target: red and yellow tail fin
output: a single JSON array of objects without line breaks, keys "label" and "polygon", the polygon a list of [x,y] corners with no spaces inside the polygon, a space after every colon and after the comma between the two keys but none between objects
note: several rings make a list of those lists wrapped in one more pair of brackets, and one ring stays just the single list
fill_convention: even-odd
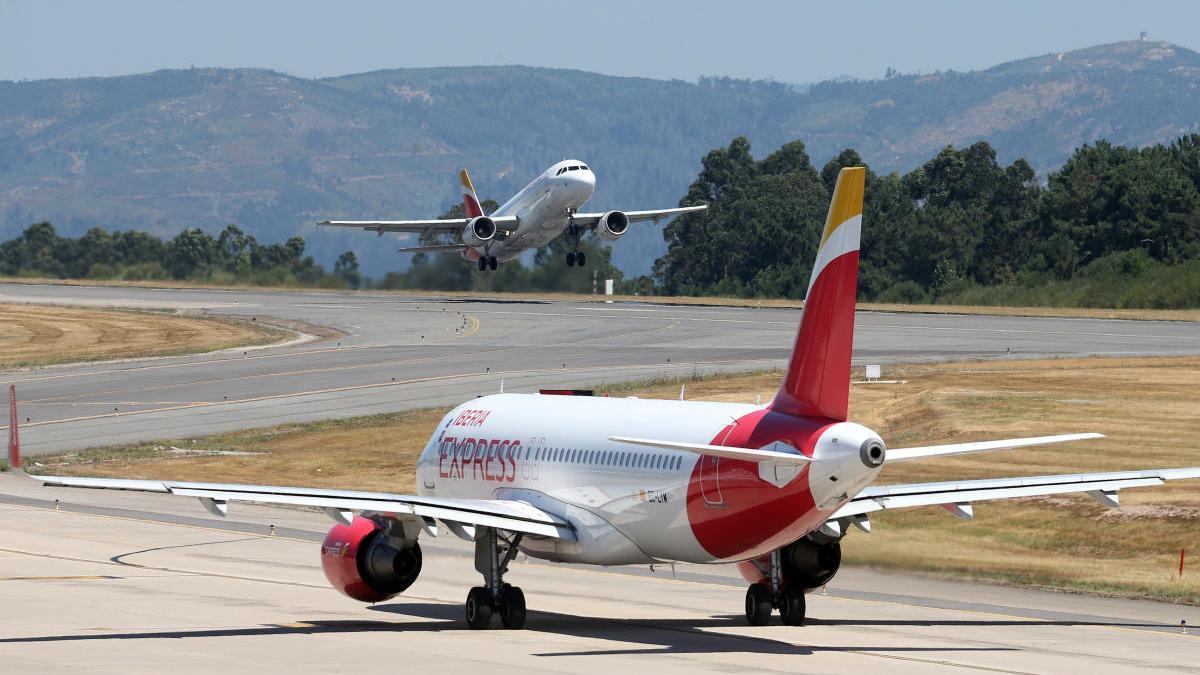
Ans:
[{"label": "red and yellow tail fin", "polygon": [[813,268],[800,326],[791,358],[782,384],[771,407],[778,412],[844,421],[847,413],[859,256],[859,251],[866,169],[862,167],[847,167],[840,171]]},{"label": "red and yellow tail fin", "polygon": [[17,411],[17,401],[16,396],[15,383],[10,386],[10,412],[9,435],[8,460],[10,469],[16,472],[20,472],[22,467],[20,454],[19,441],[19,427]]},{"label": "red and yellow tail fin", "polygon": [[462,196],[465,215],[468,218],[474,218],[483,215],[481,207],[473,186],[466,169],[461,169],[459,175],[463,192]]}]

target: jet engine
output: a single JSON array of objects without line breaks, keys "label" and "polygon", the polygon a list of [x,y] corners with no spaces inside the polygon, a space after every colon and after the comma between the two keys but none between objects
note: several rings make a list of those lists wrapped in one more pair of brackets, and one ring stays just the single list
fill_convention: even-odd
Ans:
[{"label": "jet engine", "polygon": [[810,538],[805,537],[781,549],[781,561],[784,577],[788,583],[796,583],[808,591],[825,585],[834,577],[840,566],[841,558],[840,542],[836,540],[820,543]]},{"label": "jet engine", "polygon": [[[840,544],[838,540],[819,541],[808,536],[780,549],[781,576],[785,585],[796,585],[808,592],[827,584],[834,576],[840,567],[841,557]],[[769,559],[767,555],[757,559],[738,563],[737,567],[744,578],[753,584],[767,581],[767,571],[769,567]]]},{"label": "jet engine", "polygon": [[[385,523],[357,515],[349,525],[336,524],[326,536],[322,544],[321,557],[323,571],[333,587],[350,598],[369,603],[385,601],[403,592],[417,580],[422,566],[422,554],[417,541],[390,536]],[[403,532],[403,528],[396,527],[394,531]]]},{"label": "jet engine", "polygon": [[462,236],[463,242],[469,246],[479,246],[483,245],[494,238],[497,232],[497,228],[495,222],[490,218],[486,216],[477,216],[469,221],[464,228]]},{"label": "jet engine", "polygon": [[606,241],[615,241],[627,231],[629,224],[629,219],[627,215],[620,211],[609,211],[602,215],[597,224],[597,233],[600,238]]}]

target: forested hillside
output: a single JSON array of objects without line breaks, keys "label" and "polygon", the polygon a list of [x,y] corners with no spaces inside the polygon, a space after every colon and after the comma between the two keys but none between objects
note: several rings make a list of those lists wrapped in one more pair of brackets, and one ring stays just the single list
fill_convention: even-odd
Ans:
[{"label": "forested hillside", "polygon": [[[1035,171],[1023,158],[1004,165],[990,144],[980,141],[960,150],[949,146],[909,173],[867,174],[861,249],[860,297],[881,302],[1171,308],[1200,307],[1200,134],[1142,148],[1117,147],[1105,141],[1080,147],[1044,186],[1035,181]],[[682,204],[709,202],[708,212],[680,217],[665,227],[669,252],[654,265],[656,288],[664,294],[803,298],[830,196],[840,168],[865,164],[859,153],[849,148],[817,170],[800,140],[791,142],[756,162],[745,137],[710,152]]]},{"label": "forested hillside", "polygon": [[[900,75],[878,80],[824,83],[802,90],[778,83],[705,79],[696,83],[612,77],[581,72],[520,67],[396,69],[315,81],[262,70],[192,69],[123,77],[0,83],[0,238],[11,238],[35,222],[50,220],[62,235],[77,236],[96,226],[112,230],[141,229],[168,239],[190,227],[216,235],[232,222],[263,243],[280,243],[302,234],[317,262],[329,266],[347,249],[357,253],[365,272],[377,278],[408,265],[409,259],[392,252],[401,242],[389,237],[386,247],[363,233],[317,231],[312,223],[322,218],[424,217],[443,212],[457,201],[455,170],[468,166],[481,193],[502,200],[548,164],[571,155],[589,161],[600,181],[591,207],[635,209],[673,205],[686,190],[704,153],[740,135],[764,151],[801,138],[818,165],[851,146],[879,173],[911,170],[950,144],[964,148],[979,140],[989,140],[1004,165],[1022,156],[1041,172],[1057,168],[1078,145],[1102,139],[1136,148],[1200,130],[1200,54],[1165,43],[1128,42],[1022,60],[979,72]],[[614,260],[628,275],[645,274],[665,249],[657,227],[639,227],[613,249]]]}]

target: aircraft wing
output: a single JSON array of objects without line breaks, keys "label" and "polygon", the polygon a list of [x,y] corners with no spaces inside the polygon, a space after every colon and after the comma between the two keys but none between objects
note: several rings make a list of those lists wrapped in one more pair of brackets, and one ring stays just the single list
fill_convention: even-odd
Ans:
[{"label": "aircraft wing", "polygon": [[[467,218],[451,219],[374,221],[321,221],[317,223],[319,226],[357,228],[378,233],[393,232],[410,233],[437,232],[461,232],[471,219]],[[515,231],[519,222],[516,216],[491,217],[499,231],[510,232]]]},{"label": "aircraft wing", "polygon": [[436,245],[429,245],[401,248],[396,251],[403,253],[419,253],[442,252],[457,252],[465,250],[467,248],[465,244],[438,244]]},{"label": "aircraft wing", "polygon": [[878,486],[868,487],[832,515],[830,520],[863,516],[874,511],[938,505],[968,519],[972,514],[970,506],[971,502],[1085,492],[1108,506],[1118,506],[1117,493],[1120,489],[1161,485],[1168,480],[1200,478],[1200,467],[1100,473],[1069,474]]},{"label": "aircraft wing", "polygon": [[198,498],[207,510],[218,515],[224,515],[230,501],[313,507],[320,508],[340,522],[348,522],[355,511],[367,511],[420,517],[428,521],[436,519],[445,523],[452,532],[463,525],[489,527],[510,531],[569,540],[575,540],[574,530],[566,520],[521,501],[481,499],[451,499],[353,491],[236,484],[226,484],[31,475],[33,479],[47,486],[123,490],[164,493]]},{"label": "aircraft wing", "polygon": [[[628,218],[630,223],[645,221],[657,221],[677,215],[707,210],[707,205],[654,210],[632,211],[623,212]],[[581,227],[595,227],[606,213],[585,213],[574,215],[574,222]]]}]

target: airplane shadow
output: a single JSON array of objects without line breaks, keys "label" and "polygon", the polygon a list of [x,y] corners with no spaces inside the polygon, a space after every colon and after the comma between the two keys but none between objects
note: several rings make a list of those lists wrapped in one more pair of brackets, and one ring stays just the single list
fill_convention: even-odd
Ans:
[{"label": "airplane shadow", "polygon": [[[865,651],[887,653],[946,652],[1000,652],[1017,650],[1009,647],[932,647],[881,646],[868,643],[840,646],[828,646],[793,644],[790,640],[804,640],[804,628],[787,629],[787,636],[747,635],[703,630],[717,628],[746,628],[742,615],[717,615],[700,619],[617,619],[573,616],[554,612],[530,611],[525,630],[582,638],[641,645],[637,647],[534,653],[539,656],[739,653],[811,655],[816,653]],[[236,628],[158,631],[0,638],[0,644],[80,642],[114,640],[140,640],[352,633],[405,633],[468,631],[460,605],[428,602],[413,602],[370,606],[372,611],[419,618],[415,621],[359,620],[317,620]],[[923,620],[830,620],[811,618],[809,625],[840,626],[1051,626],[1110,626],[1159,629],[1166,627],[1156,624],[1091,621],[1052,621],[1013,619],[927,621]],[[767,627],[777,634],[780,627]]]}]

